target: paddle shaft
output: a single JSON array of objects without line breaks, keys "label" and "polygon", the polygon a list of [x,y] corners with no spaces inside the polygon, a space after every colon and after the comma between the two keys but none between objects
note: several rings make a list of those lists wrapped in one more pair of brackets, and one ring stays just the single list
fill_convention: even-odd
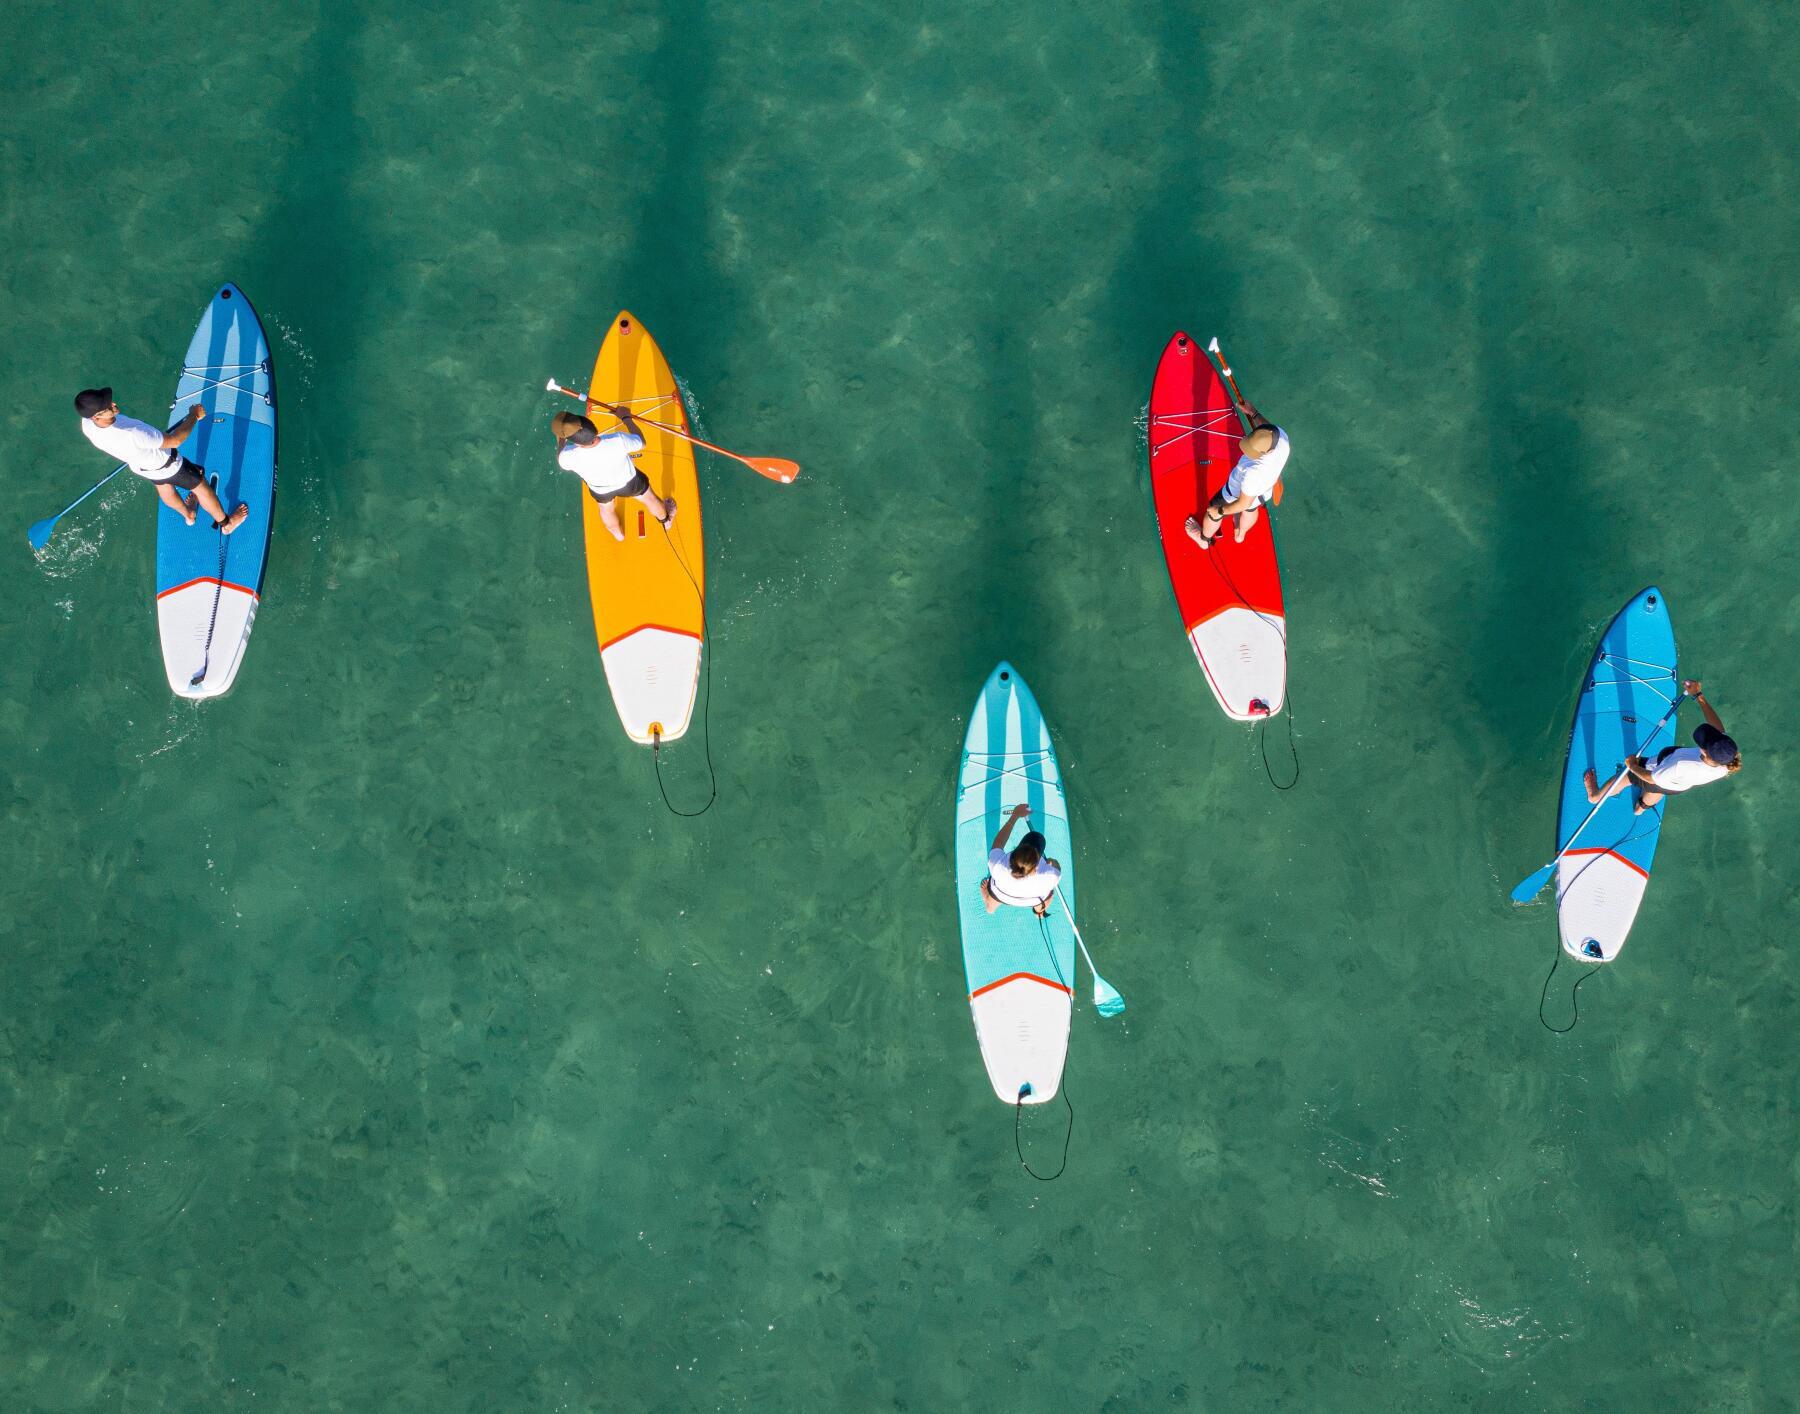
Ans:
[{"label": "paddle shaft", "polygon": [[[1553,868],[1569,851],[1600,810],[1613,795],[1620,782],[1621,775],[1628,777],[1628,765],[1622,765],[1619,772],[1609,779],[1599,801],[1594,804],[1588,815],[1571,835],[1569,840],[1540,872],[1545,872]],[[1662,728],[1676,712],[1687,695],[1685,689],[1676,696],[1669,709],[1645,738],[1645,742],[1652,742]]]},{"label": "paddle shaft", "polygon": [[[690,443],[737,461],[774,480],[789,481],[793,479],[791,475],[775,475],[749,458],[696,437],[681,429],[645,416],[631,413],[632,419],[655,427]],[[594,403],[588,394],[562,386],[552,380],[549,386],[555,390],[585,403]]]},{"label": "paddle shaft", "polygon": [[1073,935],[1090,970],[1098,983],[1100,977],[1082,938],[1072,913],[1060,889],[1060,883],[1055,888],[1056,897],[1063,907]]},{"label": "paddle shaft", "polygon": [[[1246,402],[1235,381],[1232,370],[1216,336],[1209,345],[1209,352],[1216,354],[1221,372],[1241,415]],[[1278,480],[1271,498],[1272,504],[1279,504],[1284,485]]]},{"label": "paddle shaft", "polygon": [[120,464],[67,506],[43,523],[53,527],[55,522],[74,509],[126,469],[125,464]]},{"label": "paddle shaft", "polygon": [[1245,401],[1235,381],[1233,372],[1216,337],[1210,344],[1210,351],[1217,355],[1221,372],[1230,390],[1234,400],[1241,411]]}]

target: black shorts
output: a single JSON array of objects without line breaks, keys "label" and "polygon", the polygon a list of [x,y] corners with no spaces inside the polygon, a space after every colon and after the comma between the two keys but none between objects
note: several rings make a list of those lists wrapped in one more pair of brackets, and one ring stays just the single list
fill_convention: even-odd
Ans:
[{"label": "black shorts", "polygon": [[177,457],[178,467],[170,474],[156,479],[152,484],[161,485],[169,485],[180,491],[190,491],[201,485],[206,478],[205,469],[183,457]]},{"label": "black shorts", "polygon": [[588,486],[590,496],[599,504],[604,505],[619,497],[638,497],[649,491],[650,485],[645,474],[640,469],[627,484],[615,491],[605,494],[596,493]]}]

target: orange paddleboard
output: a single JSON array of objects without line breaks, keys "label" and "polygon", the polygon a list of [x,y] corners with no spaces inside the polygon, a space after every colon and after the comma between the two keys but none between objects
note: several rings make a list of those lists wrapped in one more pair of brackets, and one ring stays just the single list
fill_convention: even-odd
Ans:
[{"label": "orange paddleboard", "polygon": [[[676,740],[688,729],[696,696],[704,635],[704,575],[701,507],[693,445],[656,427],[638,424],[647,445],[636,461],[656,495],[675,499],[679,511],[666,532],[639,500],[621,496],[613,502],[625,532],[623,543],[611,537],[586,486],[577,487],[582,502],[589,587],[600,654],[613,701],[628,736],[643,744]],[[668,363],[655,341],[628,311],[613,321],[601,346],[590,383],[588,413],[603,434],[619,424],[600,404],[622,405],[637,414],[687,430],[688,424],[681,396]]]}]

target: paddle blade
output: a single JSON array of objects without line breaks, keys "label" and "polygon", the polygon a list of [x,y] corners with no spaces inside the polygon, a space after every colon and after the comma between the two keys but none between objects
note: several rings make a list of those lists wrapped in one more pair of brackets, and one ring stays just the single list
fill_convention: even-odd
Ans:
[{"label": "paddle blade", "polygon": [[742,459],[755,471],[767,478],[783,484],[791,484],[799,473],[800,469],[797,463],[784,459],[764,457],[747,457]]},{"label": "paddle blade", "polygon": [[1515,903],[1529,903],[1535,898],[1549,880],[1555,868],[1554,861],[1522,881],[1512,890],[1511,897]]},{"label": "paddle blade", "polygon": [[1121,994],[1096,974],[1095,979],[1094,1000],[1095,1006],[1100,1015],[1107,1017],[1118,1015],[1125,1010],[1125,1002]]},{"label": "paddle blade", "polygon": [[42,551],[49,541],[59,517],[51,517],[32,524],[28,529],[28,540],[35,551]]}]

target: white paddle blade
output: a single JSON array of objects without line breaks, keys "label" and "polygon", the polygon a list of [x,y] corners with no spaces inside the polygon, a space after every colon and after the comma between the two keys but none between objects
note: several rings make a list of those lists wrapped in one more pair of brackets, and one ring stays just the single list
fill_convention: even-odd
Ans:
[{"label": "white paddle blade", "polygon": [[555,379],[552,378],[547,381],[545,391],[559,392],[563,390]]},{"label": "white paddle blade", "polygon": [[1208,352],[1214,354],[1219,354],[1219,341],[1215,335],[1210,341],[1207,347]]},{"label": "white paddle blade", "polygon": [[1100,1015],[1107,1017],[1118,1015],[1125,1010],[1125,1002],[1121,994],[1096,975],[1094,999],[1096,1008]]}]

